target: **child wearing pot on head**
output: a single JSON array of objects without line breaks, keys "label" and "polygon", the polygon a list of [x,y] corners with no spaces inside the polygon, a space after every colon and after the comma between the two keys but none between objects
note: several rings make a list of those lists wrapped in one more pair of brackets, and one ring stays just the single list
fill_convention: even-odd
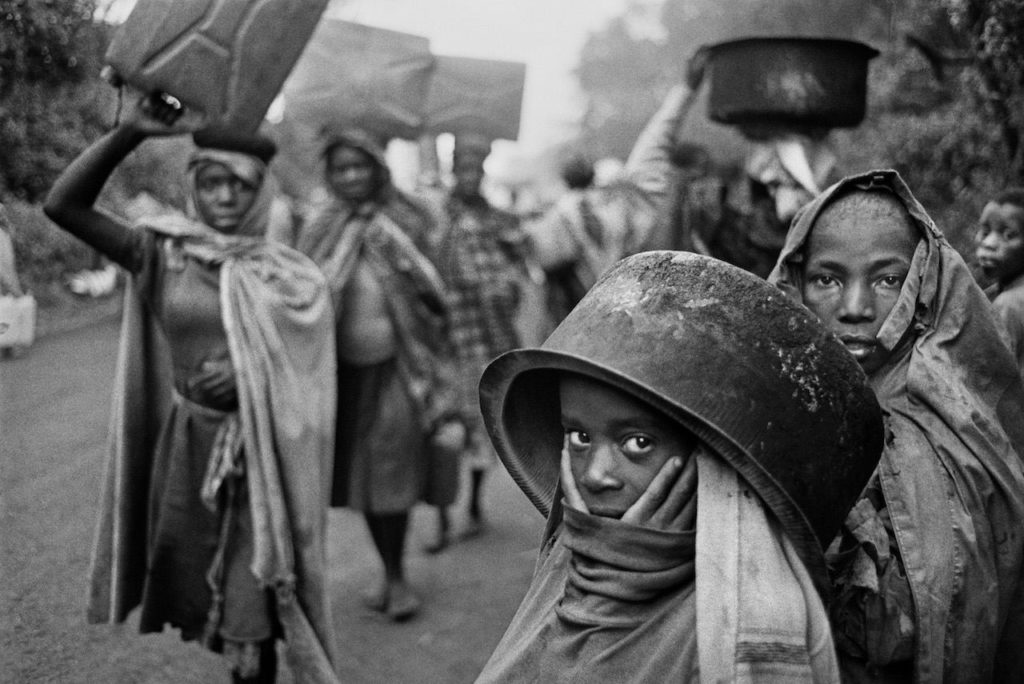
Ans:
[{"label": "child wearing pot on head", "polygon": [[1005,338],[1024,373],[1024,186],[1005,190],[997,195],[983,207],[975,239],[976,245],[976,259],[984,275],[995,282],[993,305],[997,317],[1005,329]]},{"label": "child wearing pot on head", "polygon": [[647,252],[621,261],[597,284],[540,348],[511,351],[489,364],[480,384],[485,425],[506,468],[548,522],[533,581],[506,633],[480,675],[478,682],[650,681],[837,681],[838,669],[824,605],[828,584],[822,546],[832,539],[877,463],[882,439],[880,410],[853,358],[808,314],[755,276],[711,258],[680,252]]}]

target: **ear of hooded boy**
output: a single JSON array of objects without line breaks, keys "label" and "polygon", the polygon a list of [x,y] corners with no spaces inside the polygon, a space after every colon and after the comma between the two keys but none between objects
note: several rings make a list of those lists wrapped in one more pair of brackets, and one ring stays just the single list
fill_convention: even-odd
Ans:
[{"label": "ear of hooded boy", "polygon": [[808,240],[805,252],[802,293],[804,303],[829,328],[836,334],[868,374],[880,369],[890,354],[877,340],[878,333],[898,299],[920,237],[918,230],[903,207],[895,197],[877,192],[856,192],[838,199],[824,209],[816,221]]},{"label": "ear of hooded boy", "polygon": [[564,374],[559,383],[565,449],[569,453],[572,476],[581,497],[589,512],[595,515],[619,518],[638,500],[667,461],[675,455],[685,460],[694,449],[695,440],[678,425],[656,410],[630,395],[597,380],[574,374]]},{"label": "ear of hooded boy", "polygon": [[991,201],[983,209],[975,237],[977,261],[985,275],[1004,284],[1024,273],[1024,208],[1011,203],[1002,203]]}]

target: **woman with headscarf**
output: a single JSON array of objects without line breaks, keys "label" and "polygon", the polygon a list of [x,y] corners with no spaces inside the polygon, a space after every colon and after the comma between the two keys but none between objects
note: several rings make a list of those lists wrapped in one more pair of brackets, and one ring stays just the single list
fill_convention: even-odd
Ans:
[{"label": "woman with headscarf", "polygon": [[209,137],[188,162],[188,215],[145,218],[134,228],[93,206],[103,186],[118,164],[149,135],[182,134],[181,111],[156,97],[144,98],[123,123],[89,147],[60,176],[46,200],[45,211],[53,221],[126,269],[130,275],[116,376],[110,450],[90,577],[89,620],[120,623],[134,607],[141,606],[140,631],[159,632],[168,624],[229,658],[234,681],[273,682],[277,674],[275,640],[283,637],[296,679],[313,682],[336,682],[330,660],[333,643],[324,561],[327,492],[333,436],[334,360],[329,298],[321,275],[310,261],[296,251],[263,240],[271,201],[267,163],[275,148],[260,137]]},{"label": "woman with headscarf", "polygon": [[457,445],[462,439],[462,424],[450,390],[451,380],[447,348],[445,294],[439,275],[420,249],[433,224],[427,211],[392,185],[380,144],[362,130],[350,129],[331,137],[324,150],[325,177],[331,198],[316,208],[308,224],[300,230],[296,246],[323,270],[332,295],[337,339],[338,381],[337,440],[331,506],[348,506],[364,513],[369,531],[384,566],[384,579],[364,600],[369,607],[399,621],[416,614],[421,602],[404,577],[404,547],[411,508],[420,499],[434,505],[449,505],[457,495]]},{"label": "woman with headscarf", "polygon": [[987,301],[960,256],[950,246],[895,171],[881,170],[847,178],[827,190],[797,215],[771,280],[793,299],[802,302],[835,333],[864,369],[884,411],[887,439],[880,465],[829,551],[835,599],[830,613],[845,681],[987,682],[1024,679],[1024,605],[1019,594],[1024,546],[1024,481],[1020,457],[1024,442],[1024,395],[1014,361],[1003,343]]},{"label": "woman with headscarf", "polygon": [[509,627],[477,681],[481,682],[835,682],[839,676],[825,608],[829,586],[823,552],[876,465],[882,442],[881,415],[856,363],[813,317],[749,273],[710,258],[681,252],[647,252],[623,260],[601,279],[539,349],[516,350],[500,357],[486,369],[480,391],[485,423],[506,468],[548,522],[532,584]]}]

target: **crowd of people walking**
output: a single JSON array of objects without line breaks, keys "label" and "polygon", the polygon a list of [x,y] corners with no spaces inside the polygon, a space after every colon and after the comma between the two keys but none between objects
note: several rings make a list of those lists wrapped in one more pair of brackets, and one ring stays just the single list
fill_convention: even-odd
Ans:
[{"label": "crowd of people walking", "polygon": [[[975,241],[984,289],[895,170],[875,169],[834,181],[833,161],[819,143],[786,138],[754,149],[746,178],[758,202],[744,217],[718,211],[713,222],[679,226],[686,174],[703,157],[698,144],[675,139],[703,77],[698,68],[670,94],[639,138],[620,181],[595,188],[586,160],[574,159],[565,172],[572,190],[541,220],[530,224],[491,203],[482,188],[492,140],[470,132],[454,136],[450,188],[406,192],[395,186],[377,134],[353,127],[325,131],[319,158],[325,195],[314,204],[282,210],[272,172],[275,143],[262,136],[196,131],[177,103],[149,95],[67,167],[48,194],[46,215],[128,273],[107,468],[90,580],[89,619],[117,623],[138,607],[143,633],[170,627],[227,657],[236,682],[275,682],[279,640],[297,682],[330,682],[346,648],[333,637],[324,546],[329,507],[360,511],[381,564],[380,580],[365,590],[364,605],[394,621],[414,619],[424,600],[404,570],[410,512],[420,502],[438,512],[431,553],[488,528],[486,476],[500,462],[547,521],[533,582],[478,680],[484,682],[625,681],[979,682],[1024,680],[1024,190],[1008,189],[984,207]],[[148,137],[187,134],[197,143],[184,172],[189,201],[183,212],[127,222],[96,208],[97,198],[119,163]],[[525,349],[515,322],[536,263],[549,279],[552,329],[543,344]],[[448,513],[464,500],[466,525],[456,534]]]}]

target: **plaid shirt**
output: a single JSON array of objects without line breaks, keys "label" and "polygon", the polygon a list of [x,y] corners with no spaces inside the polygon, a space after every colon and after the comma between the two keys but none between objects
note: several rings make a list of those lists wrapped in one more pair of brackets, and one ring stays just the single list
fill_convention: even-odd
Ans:
[{"label": "plaid shirt", "polygon": [[523,234],[515,216],[496,209],[484,202],[470,204],[450,197],[446,205],[448,224],[447,231],[441,243],[438,261],[449,289],[451,313],[450,328],[456,358],[477,374],[491,359],[520,345],[514,319],[520,298]]}]

